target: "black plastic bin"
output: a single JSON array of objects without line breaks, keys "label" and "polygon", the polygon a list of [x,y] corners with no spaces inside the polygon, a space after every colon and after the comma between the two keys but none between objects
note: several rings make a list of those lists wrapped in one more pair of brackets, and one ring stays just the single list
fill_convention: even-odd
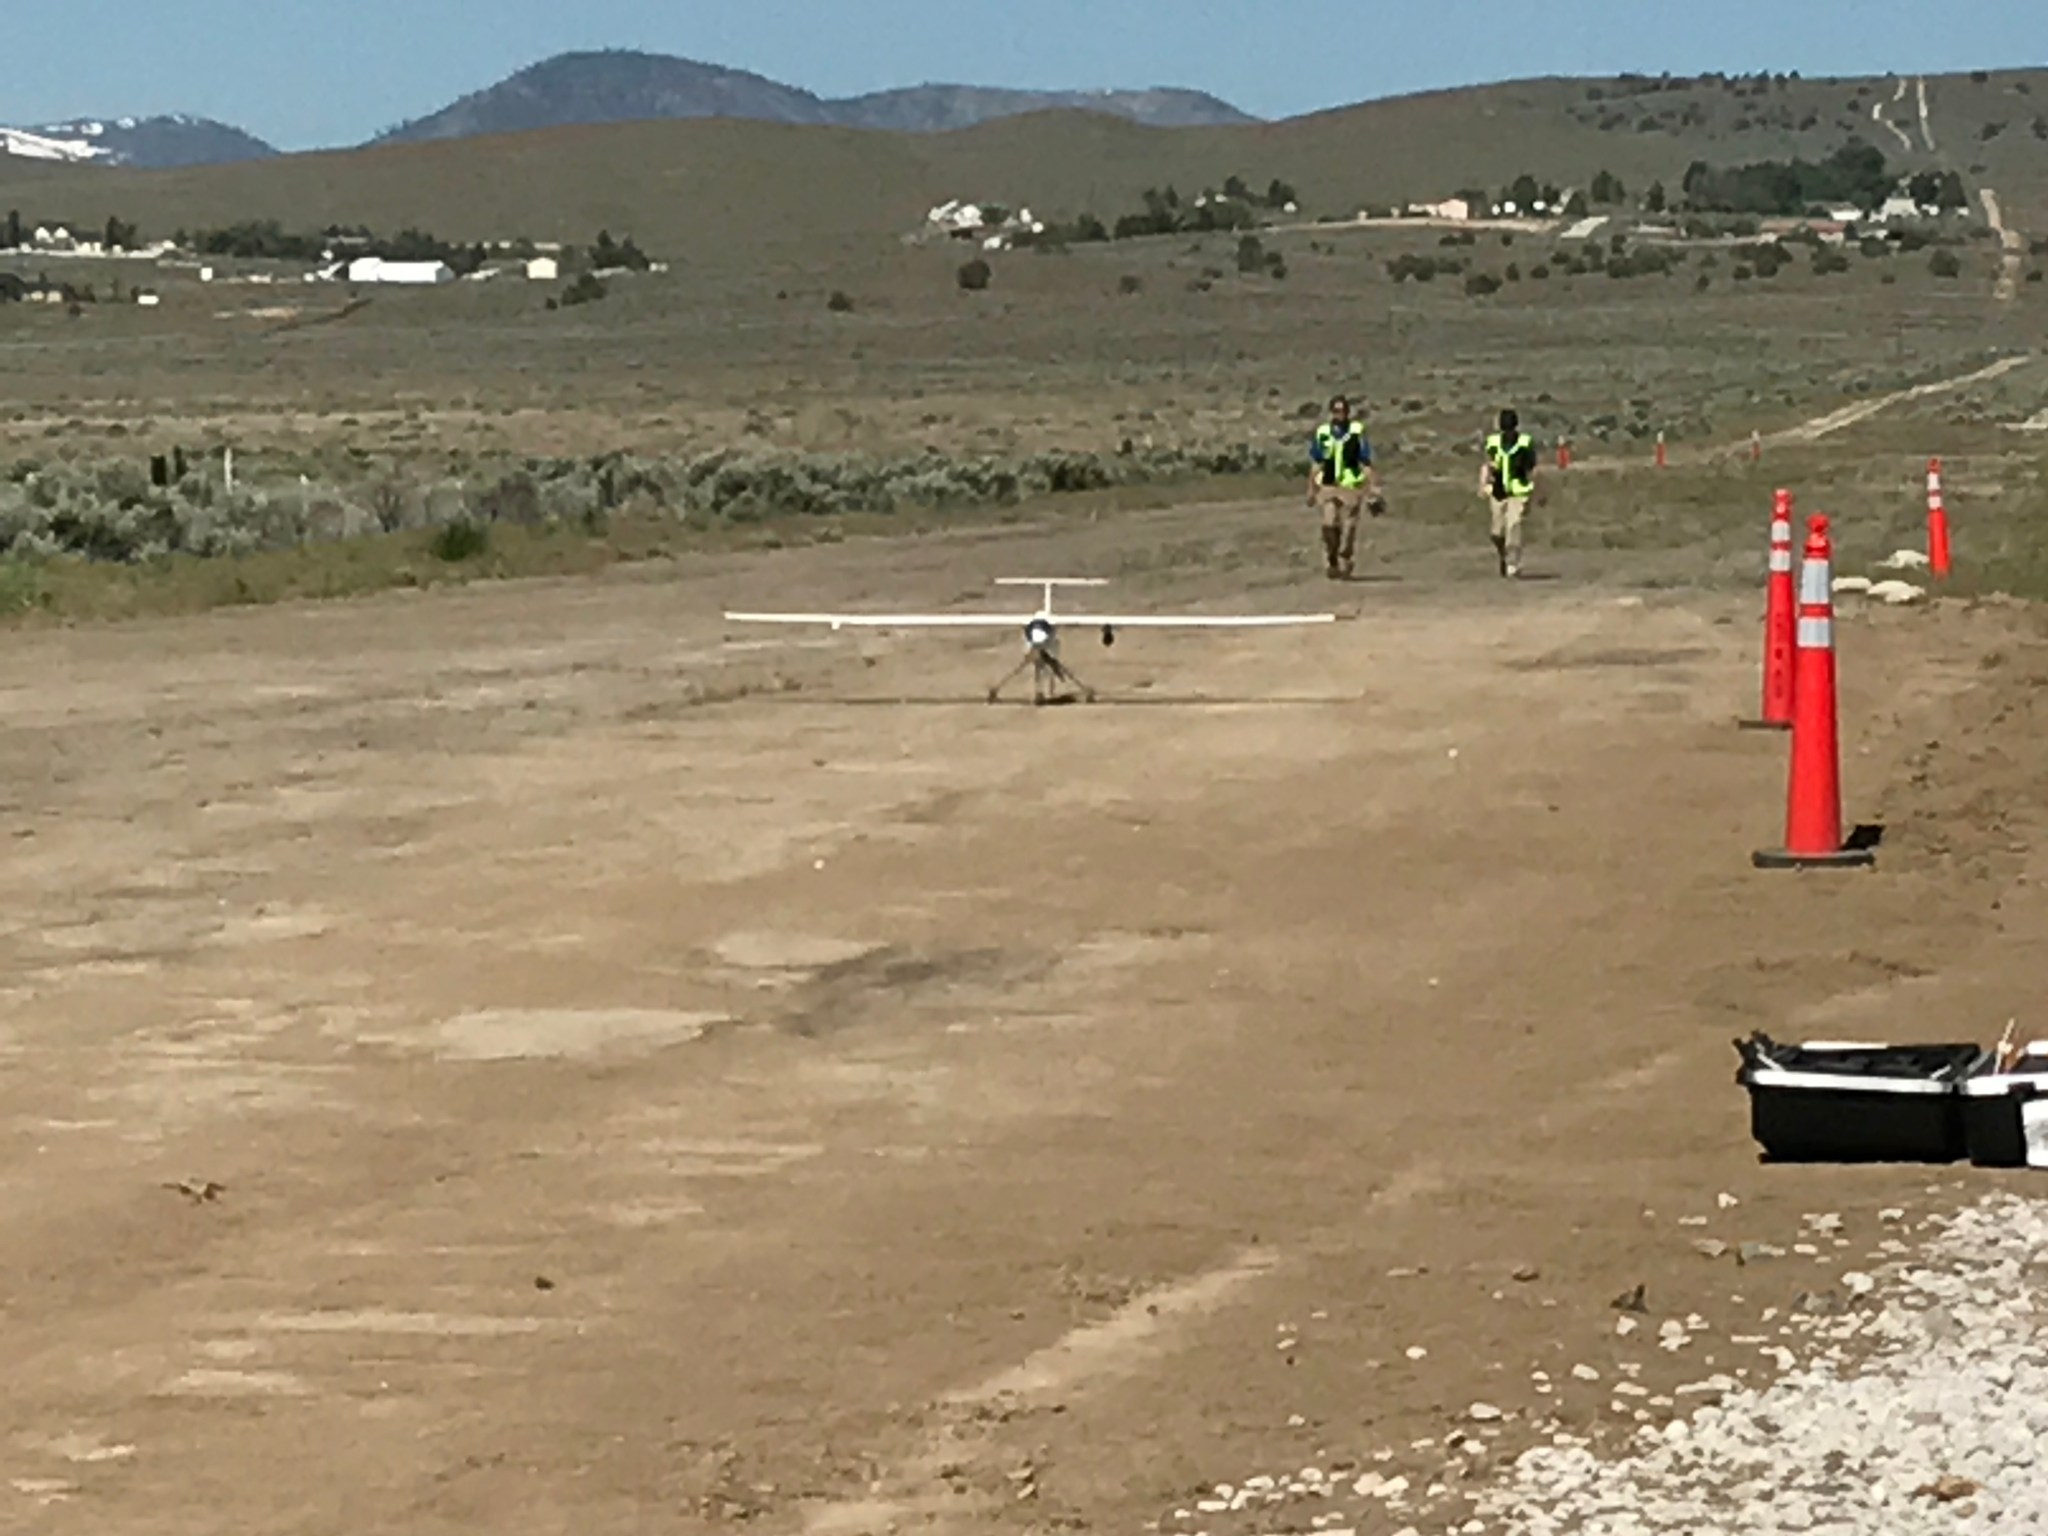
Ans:
[{"label": "black plastic bin", "polygon": [[1969,1156],[1959,1084],[1983,1072],[1992,1057],[1975,1043],[1896,1046],[1848,1043],[1781,1045],[1760,1035],[1736,1044],[1744,1061],[1737,1080],[1750,1092],[1752,1133],[1771,1162],[1953,1163]]},{"label": "black plastic bin", "polygon": [[1975,1166],[2002,1168],[2048,1167],[2048,1045],[2030,1045],[2017,1062],[2000,1071],[1993,1061],[1958,1086],[1964,1120],[1967,1155]]}]

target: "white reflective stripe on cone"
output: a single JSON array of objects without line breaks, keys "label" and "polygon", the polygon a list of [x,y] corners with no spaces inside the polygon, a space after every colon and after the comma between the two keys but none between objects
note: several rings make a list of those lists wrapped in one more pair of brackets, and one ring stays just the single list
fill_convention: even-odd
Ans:
[{"label": "white reflective stripe on cone", "polygon": [[1803,649],[1833,649],[1833,620],[1826,618],[1800,618],[1797,627],[1797,646]]},{"label": "white reflective stripe on cone", "polygon": [[1789,573],[1792,569],[1792,557],[1789,549],[1774,549],[1770,556],[1769,568],[1774,573]]},{"label": "white reflective stripe on cone", "polygon": [[1789,548],[1792,536],[1790,521],[1780,520],[1775,520],[1771,527],[1771,539],[1774,544],[1782,544]]},{"label": "white reflective stripe on cone", "polygon": [[1801,575],[1800,602],[1809,605],[1825,605],[1831,603],[1831,568],[1827,561],[1809,559],[1804,562]]}]

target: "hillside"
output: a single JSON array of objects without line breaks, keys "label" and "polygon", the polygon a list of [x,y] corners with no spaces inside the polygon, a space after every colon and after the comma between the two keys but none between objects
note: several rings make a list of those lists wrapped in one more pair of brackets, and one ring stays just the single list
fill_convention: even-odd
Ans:
[{"label": "hillside", "polygon": [[1257,120],[1206,92],[1173,89],[1043,92],[935,84],[869,94],[830,103],[835,120],[845,126],[907,132],[934,132],[956,130],[1008,117],[1052,111],[1074,111],[1100,113],[1156,128],[1178,128],[1252,123]]},{"label": "hillside", "polygon": [[997,118],[1060,109],[1092,110],[1162,127],[1251,122],[1249,117],[1217,99],[1192,91],[1033,92],[954,85],[925,85],[834,101],[753,73],[681,58],[630,51],[567,53],[526,68],[437,112],[385,132],[374,143],[415,143],[579,125],[710,118],[920,132],[962,128]]},{"label": "hillside", "polygon": [[1306,216],[1349,216],[1361,206],[1444,196],[1466,186],[1499,188],[1521,172],[1580,186],[1605,169],[1636,193],[1655,180],[1677,189],[1693,160],[1722,165],[1797,154],[1817,159],[1857,136],[1882,144],[1899,170],[1958,169],[1975,189],[1989,182],[2024,228],[2048,230],[2048,70],[1928,78],[1932,151],[1915,128],[1909,150],[1869,115],[1894,97],[1896,81],[1532,81],[1416,95],[1265,125],[1160,130],[1099,113],[1045,112],[932,135],[724,120],[584,126],[466,141],[417,143],[172,171],[98,170],[0,160],[0,206],[89,228],[114,213],[153,232],[270,217],[297,228],[357,222],[388,230],[414,223],[453,238],[588,238],[600,226],[634,234],[648,249],[677,259],[741,266],[770,257],[815,263],[830,253],[884,249],[948,197],[996,200],[1053,215],[1089,210],[1113,218],[1153,185],[1197,189],[1238,173],[1256,186],[1281,177],[1300,190]]}]

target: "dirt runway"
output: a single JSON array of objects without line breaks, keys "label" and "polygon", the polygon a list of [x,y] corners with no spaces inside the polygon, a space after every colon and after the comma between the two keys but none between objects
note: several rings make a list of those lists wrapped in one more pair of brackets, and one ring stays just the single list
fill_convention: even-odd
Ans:
[{"label": "dirt runway", "polygon": [[[1755,703],[1756,598],[1632,581],[1580,557],[1515,588],[1491,579],[1484,547],[1418,558],[1394,580],[1330,587],[1277,556],[1306,532],[1269,507],[1215,507],[1117,521],[707,559],[672,571],[8,637],[0,645],[0,1233],[0,1529],[60,1536],[339,1533],[992,1530],[1393,1531],[1410,1522],[1373,1507],[1203,1515],[1202,1489],[1262,1472],[1372,1465],[1438,1486],[1446,1519],[1539,1411],[1625,1435],[1728,1334],[1881,1236],[1879,1209],[1938,1206],[1981,1175],[1759,1168],[1729,1042],[1747,1031],[1992,1036],[2038,982],[2041,641],[2016,609],[1954,605],[1844,616],[1849,812],[1887,825],[1880,871],[1837,879],[1756,875],[1747,857],[1780,831],[1784,742],[1732,728]],[[979,694],[1015,657],[1012,639],[743,633],[718,619],[726,604],[983,605],[991,576],[1114,571],[1131,605],[1342,611],[1339,625],[1260,636],[1137,635],[1069,657],[1109,698],[1093,709],[988,708]],[[1641,1283],[1656,1317],[1697,1315],[1714,1332],[1684,1361],[1616,1334],[1612,1298]],[[1843,1244],[1741,1270],[1696,1242],[1793,1239],[1813,1211],[1844,1214]],[[1485,1444],[1442,1444],[1477,1399],[1504,1412]],[[1608,1391],[1624,1355],[1639,1365],[1641,1400]]]}]

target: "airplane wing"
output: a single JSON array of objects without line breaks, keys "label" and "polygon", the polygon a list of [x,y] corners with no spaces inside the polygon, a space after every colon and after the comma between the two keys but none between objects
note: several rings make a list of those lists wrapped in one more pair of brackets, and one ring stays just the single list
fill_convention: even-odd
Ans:
[{"label": "airplane wing", "polygon": [[[882,628],[965,628],[980,627],[1021,628],[1038,615],[958,614],[751,613],[727,612],[723,617],[731,622]],[[1337,615],[1328,613],[1311,615],[1209,616],[1055,614],[1053,622],[1061,627],[1096,628],[1261,628],[1334,623]]]},{"label": "airplane wing", "polygon": [[824,625],[836,629],[846,626],[888,628],[941,627],[951,628],[990,627],[1020,629],[1034,616],[1025,614],[914,614],[748,613],[728,612],[723,617],[731,622],[801,625]]},{"label": "airplane wing", "polygon": [[1310,615],[1231,616],[1110,615],[1070,614],[1057,615],[1055,621],[1062,626],[1122,628],[1260,628],[1334,623],[1337,615],[1330,613]]}]

